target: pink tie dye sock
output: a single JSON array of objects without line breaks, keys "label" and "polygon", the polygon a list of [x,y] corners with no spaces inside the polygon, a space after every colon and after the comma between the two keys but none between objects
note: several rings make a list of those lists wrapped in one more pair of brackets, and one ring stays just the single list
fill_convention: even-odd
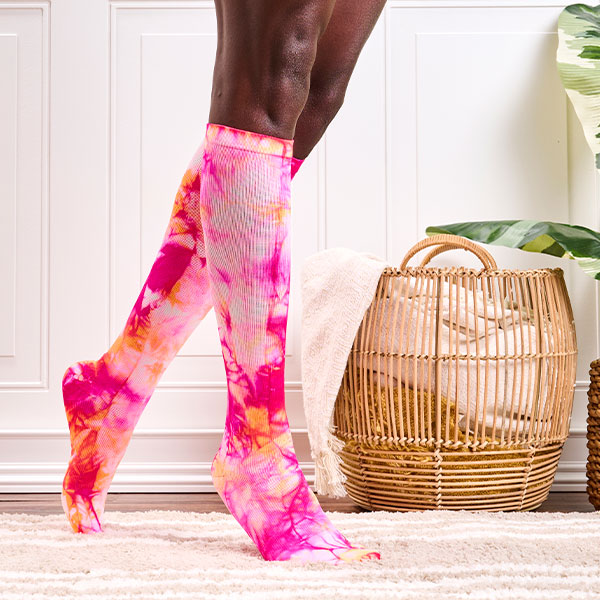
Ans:
[{"label": "pink tie dye sock", "polygon": [[291,559],[339,562],[380,557],[377,553],[351,544],[334,528],[307,484],[296,458],[285,409],[284,380],[285,343],[290,279],[290,178],[293,141],[210,123],[207,127],[200,202],[207,262],[228,383],[228,408],[224,435],[212,466],[213,482],[224,503],[255,543],[265,560],[287,560]]},{"label": "pink tie dye sock", "polygon": [[62,382],[64,404],[70,431],[71,455],[63,483],[61,499],[63,507],[74,531],[86,533],[101,531],[101,519],[108,489],[118,465],[124,454],[135,426],[159,379],[179,349],[212,306],[209,277],[205,264],[204,242],[199,213],[200,169],[204,148],[204,141],[191,160],[181,181],[161,247],[123,330],[113,344],[98,360],[77,362],[66,370]]}]

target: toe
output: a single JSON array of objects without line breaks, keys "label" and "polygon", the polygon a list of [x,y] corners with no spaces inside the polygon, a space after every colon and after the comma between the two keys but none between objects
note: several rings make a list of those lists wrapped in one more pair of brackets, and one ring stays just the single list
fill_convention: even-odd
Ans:
[{"label": "toe", "polygon": [[72,528],[75,533],[97,533],[103,531],[100,521],[91,501],[89,499],[76,494],[74,495],[63,493],[61,497],[64,510],[70,523]]},{"label": "toe", "polygon": [[350,548],[339,555],[339,560],[345,562],[351,562],[373,560],[380,560],[381,556],[378,552],[364,548]]}]

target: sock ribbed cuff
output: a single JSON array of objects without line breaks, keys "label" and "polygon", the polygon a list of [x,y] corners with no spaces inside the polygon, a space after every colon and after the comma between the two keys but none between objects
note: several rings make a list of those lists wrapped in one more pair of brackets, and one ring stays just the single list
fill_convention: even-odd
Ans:
[{"label": "sock ribbed cuff", "polygon": [[299,159],[295,157],[292,157],[291,164],[291,177],[293,178],[296,173],[300,167],[304,160],[305,159]]},{"label": "sock ribbed cuff", "polygon": [[208,144],[219,144],[217,145],[239,148],[261,153],[279,156],[286,158],[292,158],[293,146],[293,139],[280,138],[255,132],[238,129],[220,124],[211,123],[207,123],[206,134],[206,140]]}]

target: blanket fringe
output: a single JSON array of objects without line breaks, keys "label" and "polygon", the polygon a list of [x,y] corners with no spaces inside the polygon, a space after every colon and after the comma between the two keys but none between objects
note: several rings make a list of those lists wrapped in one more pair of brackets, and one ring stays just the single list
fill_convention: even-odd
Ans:
[{"label": "blanket fringe", "polygon": [[340,467],[342,460],[339,454],[344,446],[344,442],[335,436],[331,432],[327,432],[327,449],[320,451],[316,457],[313,453],[313,458],[315,462],[315,489],[318,494],[326,495],[334,498],[346,496],[346,492],[342,482],[347,480]]}]

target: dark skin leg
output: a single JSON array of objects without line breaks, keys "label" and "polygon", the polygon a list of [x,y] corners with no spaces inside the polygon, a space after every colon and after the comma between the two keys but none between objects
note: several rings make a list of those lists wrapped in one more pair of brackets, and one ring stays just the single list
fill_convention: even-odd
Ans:
[{"label": "dark skin leg", "polygon": [[316,56],[318,42],[326,28],[336,0],[215,0],[218,31],[218,38],[209,117],[209,122],[287,139],[293,139],[297,120],[309,96],[311,72]]},{"label": "dark skin leg", "polygon": [[[283,6],[261,0],[216,0],[219,39],[214,75],[210,121],[294,140],[294,157],[304,159],[320,139],[342,105],[348,84],[360,53],[378,19],[386,0],[320,0],[316,2],[294,2],[291,7],[285,2]],[[292,133],[289,126],[303,98],[303,103]],[[250,68],[252,72],[244,74],[244,68]],[[311,67],[310,76],[306,71],[309,63]],[[257,106],[262,100],[264,107]]]},{"label": "dark skin leg", "polygon": [[294,158],[305,159],[320,139],[342,105],[348,84],[360,53],[372,31],[385,5],[386,0],[337,0],[326,29],[318,42],[316,59],[312,69],[309,96],[296,124],[293,151]]}]

